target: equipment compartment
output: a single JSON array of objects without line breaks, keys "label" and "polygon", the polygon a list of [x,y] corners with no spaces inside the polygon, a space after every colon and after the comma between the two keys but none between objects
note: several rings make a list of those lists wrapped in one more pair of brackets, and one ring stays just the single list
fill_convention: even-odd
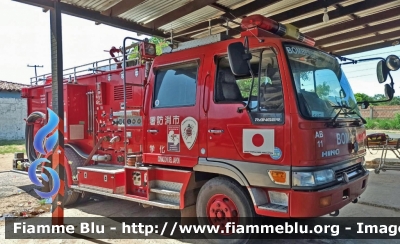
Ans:
[{"label": "equipment compartment", "polygon": [[98,164],[100,165],[95,165],[83,167],[77,167],[78,173],[78,181],[79,181],[78,185],[81,187],[88,188],[100,191],[109,193],[122,194],[125,192],[125,188],[124,184],[125,174],[124,168],[116,166],[106,165],[102,165]]}]

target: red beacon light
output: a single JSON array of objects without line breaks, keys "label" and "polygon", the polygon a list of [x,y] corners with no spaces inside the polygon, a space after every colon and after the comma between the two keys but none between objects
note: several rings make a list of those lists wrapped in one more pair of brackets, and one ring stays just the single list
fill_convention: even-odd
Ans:
[{"label": "red beacon light", "polygon": [[311,46],[315,46],[315,40],[299,32],[295,26],[288,24],[282,24],[271,19],[265,17],[261,15],[253,15],[244,18],[241,23],[242,29],[246,30],[254,28],[259,28],[277,35],[283,37],[285,37],[297,40]]}]

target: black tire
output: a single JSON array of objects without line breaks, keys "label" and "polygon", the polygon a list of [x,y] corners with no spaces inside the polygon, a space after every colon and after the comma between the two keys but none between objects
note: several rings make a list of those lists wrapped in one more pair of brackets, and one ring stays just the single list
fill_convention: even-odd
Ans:
[{"label": "black tire", "polygon": [[[68,166],[71,168],[72,178],[73,180],[74,176],[77,176],[77,168],[84,165],[85,160],[81,157],[72,149],[68,147],[65,148],[65,154],[68,162],[64,162],[64,164],[67,168]],[[73,204],[80,200],[79,202],[82,202],[82,194],[74,191],[67,186],[67,184],[65,184],[64,205],[65,206]],[[65,179],[67,179],[66,173],[65,175]],[[90,194],[83,194],[87,196]],[[73,162],[70,165],[69,162]]]},{"label": "black tire", "polygon": [[88,192],[84,192],[82,193],[81,193],[78,199],[78,203],[83,203],[89,201],[93,195],[92,193]]},{"label": "black tire", "polygon": [[[72,190],[74,189],[69,188],[67,182],[67,176],[65,172],[64,175],[64,181],[65,185],[64,190],[64,197],[63,202],[64,200],[64,206],[66,206],[76,203],[78,199],[80,195],[81,194]],[[52,190],[52,180],[49,181],[50,190],[51,188]]]},{"label": "black tire", "polygon": [[[224,201],[233,202],[237,209],[238,225],[250,225],[256,223],[254,207],[249,195],[246,191],[245,188],[232,179],[224,177],[217,177],[210,180],[203,185],[197,197],[196,210],[197,217],[200,225],[208,225],[212,224],[210,221],[207,206],[210,200],[216,196],[222,194],[227,197]],[[228,235],[213,233],[205,233],[205,236],[214,243],[226,243],[229,239],[229,243],[247,243],[250,237],[249,233],[243,234],[232,234]]]},{"label": "black tire", "polygon": [[[71,168],[72,178],[77,175],[77,167],[81,166],[83,164],[84,160],[71,149],[66,147],[65,150],[65,155],[68,161],[64,162],[65,167],[69,167]],[[65,185],[64,192],[64,206],[66,206],[71,205],[75,203],[80,199],[82,193],[76,192],[72,189],[68,187],[67,180],[67,175],[65,171],[64,176],[64,181]],[[50,189],[52,189],[52,184],[50,184]],[[71,163],[73,164],[69,164],[69,161],[73,162]]]}]

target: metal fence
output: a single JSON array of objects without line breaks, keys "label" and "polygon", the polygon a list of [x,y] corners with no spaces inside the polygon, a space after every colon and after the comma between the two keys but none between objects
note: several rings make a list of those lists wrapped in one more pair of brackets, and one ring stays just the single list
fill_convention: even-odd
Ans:
[{"label": "metal fence", "polygon": [[400,114],[400,106],[396,105],[397,106],[371,106],[366,109],[360,109],[361,113],[361,115],[365,118],[382,118],[380,119],[389,118],[394,118],[396,114]]}]

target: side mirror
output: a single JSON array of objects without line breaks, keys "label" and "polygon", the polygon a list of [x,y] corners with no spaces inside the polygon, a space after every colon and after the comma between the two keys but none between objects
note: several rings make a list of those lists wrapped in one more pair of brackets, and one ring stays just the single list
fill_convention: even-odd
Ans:
[{"label": "side mirror", "polygon": [[386,59],[386,65],[390,71],[397,71],[400,67],[400,60],[398,56],[394,55],[389,55]]},{"label": "side mirror", "polygon": [[385,84],[384,93],[385,91],[385,97],[389,100],[387,101],[391,101],[393,98],[395,92],[393,88],[389,84]]},{"label": "side mirror", "polygon": [[361,105],[361,109],[367,109],[369,107],[370,103],[367,101],[362,101],[364,102],[360,102],[357,104]]},{"label": "side mirror", "polygon": [[382,60],[378,62],[377,67],[377,71],[376,69],[378,81],[380,83],[384,83],[387,79],[387,77],[389,73],[386,63]]},{"label": "side mirror", "polygon": [[242,42],[236,42],[228,45],[228,56],[231,69],[233,74],[237,76],[245,76],[250,74],[249,66],[247,61],[251,60],[252,56],[250,53],[245,53],[245,48]]}]

